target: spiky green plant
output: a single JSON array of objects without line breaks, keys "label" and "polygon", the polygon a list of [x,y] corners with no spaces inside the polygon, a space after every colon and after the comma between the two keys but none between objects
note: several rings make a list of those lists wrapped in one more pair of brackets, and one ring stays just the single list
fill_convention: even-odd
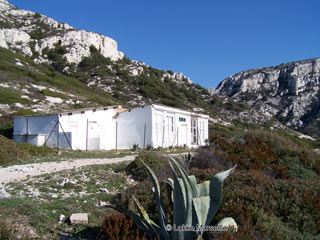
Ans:
[{"label": "spiky green plant", "polygon": [[[173,208],[172,225],[168,225],[168,221],[166,218],[162,204],[162,200],[159,183],[157,178],[153,171],[144,163],[143,163],[147,170],[152,181],[154,188],[153,188],[157,205],[159,220],[159,225],[152,221],[138,200],[134,196],[133,198],[139,213],[129,212],[127,214],[131,216],[135,224],[153,238],[159,235],[161,239],[168,240],[178,240],[182,239],[187,240],[201,239],[203,233],[202,229],[197,226],[208,226],[212,220],[220,206],[222,201],[222,183],[234,170],[236,166],[228,170],[216,174],[208,181],[197,184],[195,176],[193,175],[188,176],[186,172],[180,164],[172,158],[169,162],[173,177],[173,179],[169,178],[164,181],[169,185],[172,190],[171,196],[173,204]],[[221,220],[218,224],[221,228],[231,226],[237,229],[237,225],[232,218],[228,217]],[[191,229],[195,231],[179,231],[179,226]],[[180,177],[177,176],[176,169],[179,173]]]}]

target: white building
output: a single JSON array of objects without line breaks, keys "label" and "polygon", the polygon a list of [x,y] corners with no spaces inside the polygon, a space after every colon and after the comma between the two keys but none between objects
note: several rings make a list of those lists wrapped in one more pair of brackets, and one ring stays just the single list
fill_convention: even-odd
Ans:
[{"label": "white building", "polygon": [[25,142],[39,146],[45,145],[51,147],[55,147],[71,149],[88,150],[103,149],[107,150],[114,149],[130,149],[134,144],[138,144],[141,149],[149,145],[155,148],[160,147],[182,146],[193,147],[204,145],[208,136],[208,122],[209,116],[190,112],[170,107],[152,104],[144,107],[135,108],[131,110],[124,109],[119,106],[80,110],[52,114],[14,117],[14,140],[17,142]]},{"label": "white building", "polygon": [[175,108],[159,105],[152,104],[144,107],[135,108],[118,114],[117,119],[118,137],[119,135],[117,146],[120,149],[125,149],[137,143],[140,147],[145,147],[149,144],[155,148],[162,147],[180,146],[195,147],[205,144],[208,137],[208,122],[209,116],[207,115],[198,114]]}]

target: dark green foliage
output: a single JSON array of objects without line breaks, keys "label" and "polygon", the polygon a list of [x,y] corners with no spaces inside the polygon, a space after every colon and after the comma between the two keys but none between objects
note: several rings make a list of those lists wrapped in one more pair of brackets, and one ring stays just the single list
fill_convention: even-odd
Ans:
[{"label": "dark green foliage", "polygon": [[52,61],[52,65],[57,71],[61,72],[65,69],[64,68],[68,66],[68,64],[66,59],[64,56],[67,52],[66,46],[62,46],[58,43],[59,44],[56,44],[54,48],[50,49],[47,48],[43,50],[43,53],[48,55],[48,59]]},{"label": "dark green foliage", "polygon": [[214,153],[215,157],[223,159],[228,162],[238,163],[238,168],[243,169],[250,169],[263,170],[268,169],[268,173],[277,178],[296,178],[306,179],[313,178],[317,176],[315,169],[318,161],[320,160],[320,156],[311,149],[300,146],[288,139],[281,136],[274,132],[262,131],[251,131],[241,136],[241,135],[235,138],[231,138],[219,136],[212,136],[211,141],[211,149]]},{"label": "dark green foliage", "polygon": [[34,16],[34,18],[38,19],[41,18],[41,14],[37,13],[35,13]]},{"label": "dark green foliage", "polygon": [[53,149],[48,147],[42,146],[36,146],[25,143],[18,143],[17,146],[21,149],[25,151],[31,156],[45,156],[51,153],[53,153],[56,151]]},{"label": "dark green foliage", "polygon": [[10,162],[16,162],[18,161],[27,155],[28,155],[24,150],[17,146],[13,140],[10,140],[5,137],[1,135],[0,136],[0,165],[2,166],[9,163]]},{"label": "dark green foliage", "polygon": [[320,185],[318,180],[307,181],[303,180],[272,180],[261,173],[253,170],[236,172],[226,183],[224,189],[224,200],[222,206],[218,212],[218,216],[232,216],[240,226],[239,231],[235,236],[242,239],[318,239],[320,235]]},{"label": "dark green foliage", "polygon": [[6,88],[0,87],[0,104],[10,104],[17,103],[26,104],[30,101],[29,100],[22,98],[21,99],[21,94],[15,90]]},{"label": "dark green foliage", "polygon": [[66,99],[66,96],[63,94],[58,92],[54,92],[47,89],[43,89],[42,91],[41,89],[41,93],[46,96],[49,96],[59,98]]},{"label": "dark green foliage", "polygon": [[36,29],[29,33],[29,34],[32,39],[39,40],[45,38],[47,36],[45,32],[40,28],[36,28]]},{"label": "dark green foliage", "polygon": [[12,224],[8,224],[3,218],[0,222],[0,239],[3,240],[8,240],[15,239],[15,235],[16,231],[14,225]]},{"label": "dark green foliage", "polygon": [[7,164],[9,164],[21,162],[26,159],[32,156],[44,156],[54,152],[54,150],[50,148],[46,147],[39,147],[27,144],[25,144],[21,143],[17,144],[12,140],[8,139],[0,134],[0,166],[4,166]]},{"label": "dark green foliage", "polygon": [[13,128],[13,122],[11,121],[4,120],[0,120],[0,134],[6,137],[6,138],[10,139],[12,138]]},{"label": "dark green foliage", "polygon": [[12,28],[15,26],[13,24],[8,21],[6,21],[2,19],[1,21],[0,19],[0,28],[4,28],[4,29],[8,28]]},{"label": "dark green foliage", "polygon": [[123,214],[112,214],[106,216],[102,224],[100,233],[98,239],[103,240],[145,240],[149,239],[146,235],[146,233],[141,232],[138,227],[134,224],[131,218],[127,217]]},{"label": "dark green foliage", "polygon": [[146,169],[142,162],[143,161],[153,170],[156,172],[165,165],[167,164],[167,160],[160,155],[157,154],[153,152],[149,152],[151,153],[141,153],[136,157],[134,161],[130,162],[126,169],[127,172],[132,175],[132,176],[135,180],[142,181],[146,180],[148,178],[148,174]]},{"label": "dark green foliage", "polygon": [[[112,61],[108,58],[104,57],[92,44],[90,47],[90,51],[91,55],[88,57],[84,57],[80,63],[79,64],[79,70],[82,71],[90,71],[93,69],[101,67],[106,67],[106,65],[108,65],[112,64]],[[105,69],[106,72],[104,73],[108,73],[107,69]],[[103,75],[103,72],[99,73],[101,74],[102,73]]]}]

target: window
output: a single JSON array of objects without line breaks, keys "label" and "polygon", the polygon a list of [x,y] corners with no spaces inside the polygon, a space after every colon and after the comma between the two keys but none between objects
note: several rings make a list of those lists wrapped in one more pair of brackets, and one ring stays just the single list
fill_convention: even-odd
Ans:
[{"label": "window", "polygon": [[197,119],[193,118],[191,120],[191,143],[193,144],[197,144],[198,142],[197,125]]},{"label": "window", "polygon": [[205,123],[201,121],[199,123],[199,136],[200,134],[199,138],[200,136],[200,140],[201,142],[199,143],[203,143],[205,135]]},{"label": "window", "polygon": [[154,120],[155,127],[155,131],[156,141],[158,142],[162,142],[162,136],[163,122],[163,118],[162,114],[158,113],[155,113],[155,122]]},{"label": "window", "polygon": [[182,117],[179,117],[179,122],[186,122],[186,118]]},{"label": "window", "polygon": [[170,132],[174,132],[174,123],[173,116],[166,116],[166,129]]}]

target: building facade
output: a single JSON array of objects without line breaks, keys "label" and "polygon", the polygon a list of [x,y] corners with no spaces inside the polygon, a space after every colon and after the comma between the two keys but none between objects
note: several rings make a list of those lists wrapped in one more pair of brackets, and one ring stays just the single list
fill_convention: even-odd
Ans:
[{"label": "building facade", "polygon": [[205,144],[208,137],[208,115],[198,114],[175,108],[159,105],[152,104],[147,106],[135,108],[130,110],[124,109],[120,106],[116,106],[72,111],[52,114],[28,116],[14,117],[14,140],[17,142],[26,142],[34,145],[41,146],[45,145],[51,147],[79,150],[94,150],[129,149],[135,144],[142,148],[149,146],[156,148],[161,147],[165,148],[175,146],[197,147]]}]

